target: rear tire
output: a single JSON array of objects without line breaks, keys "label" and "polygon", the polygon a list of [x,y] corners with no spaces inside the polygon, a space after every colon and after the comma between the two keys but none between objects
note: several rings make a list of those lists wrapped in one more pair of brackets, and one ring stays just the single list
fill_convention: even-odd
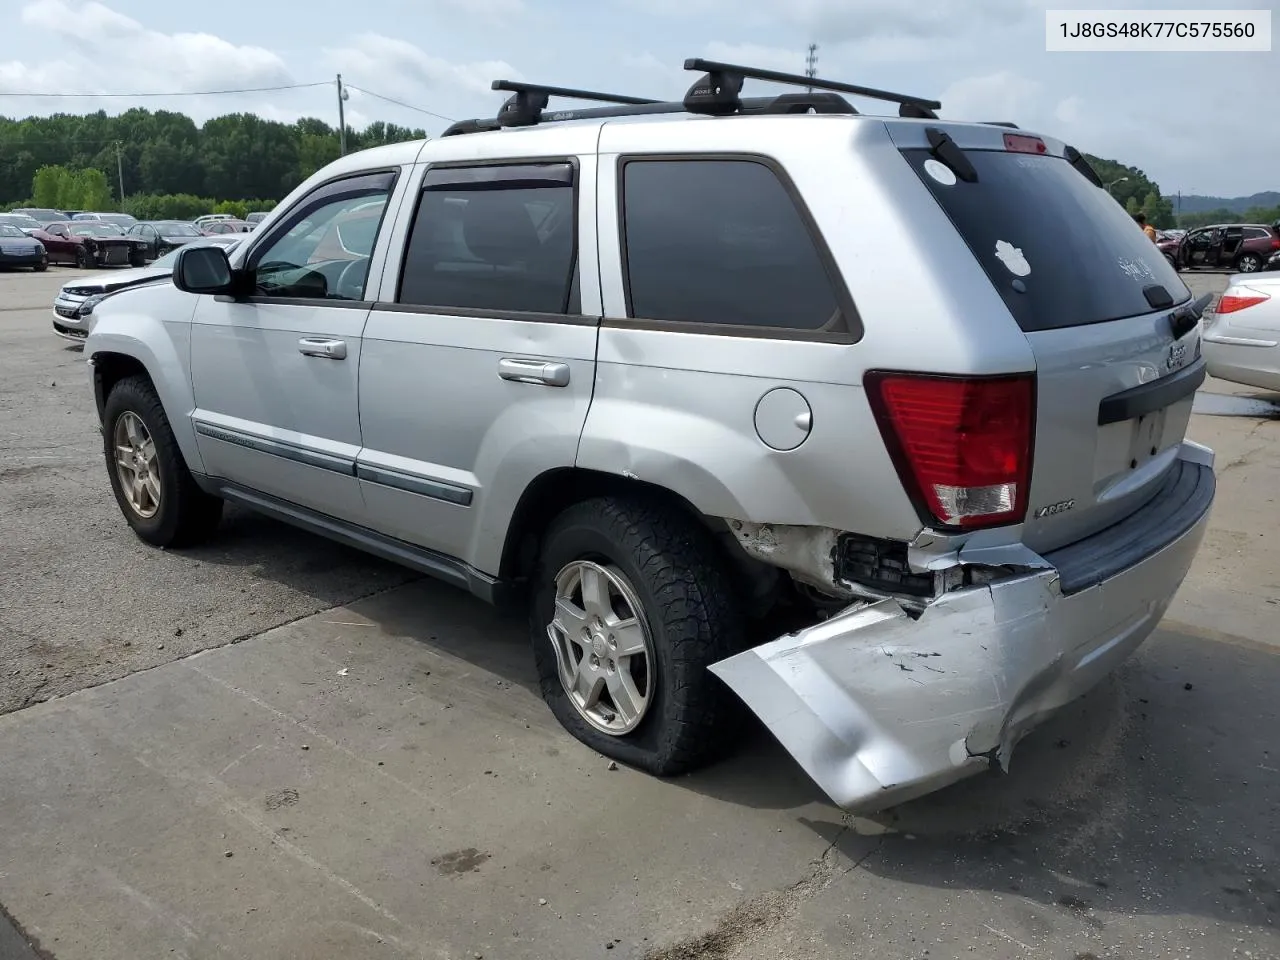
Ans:
[{"label": "rear tire", "polygon": [[1245,273],[1257,272],[1262,267],[1262,260],[1258,255],[1251,253],[1246,253],[1239,257],[1236,262],[1236,268],[1238,272]]},{"label": "rear tire", "polygon": [[[162,547],[190,546],[208,539],[216,530],[221,518],[223,501],[200,490],[185,463],[162,404],[151,382],[141,375],[121,379],[110,392],[104,408],[103,424],[104,452],[109,479],[119,507],[135,534],[147,543]],[[147,467],[140,488],[125,488],[130,476],[141,477],[143,462]],[[134,459],[132,453],[139,452],[142,460]],[[120,466],[127,459],[132,466]]]},{"label": "rear tire", "polygon": [[[688,771],[719,757],[731,743],[730,733],[742,707],[727,687],[706,668],[743,646],[744,624],[722,556],[711,535],[694,521],[655,502],[627,497],[603,497],[575,504],[554,520],[545,538],[533,582],[530,628],[542,695],[561,724],[576,738],[602,754],[662,777]],[[618,625],[621,644],[626,608],[634,602],[638,631],[633,626],[631,636],[644,636],[644,683],[628,672],[645,702],[635,721],[617,723],[618,732],[606,732],[598,716],[593,721],[584,716],[583,702],[562,677],[562,660],[580,662],[582,674],[592,669],[603,684],[622,675],[622,659],[608,649],[613,627],[605,626],[595,640],[572,647],[554,621],[584,624],[557,611],[557,592],[565,598],[565,585],[583,565],[607,571],[613,612],[624,611]],[[625,721],[629,713],[617,707],[609,684],[595,708]],[[569,608],[587,611],[585,584],[579,579],[580,604],[570,598]],[[593,648],[599,654],[598,669],[587,665]]]}]

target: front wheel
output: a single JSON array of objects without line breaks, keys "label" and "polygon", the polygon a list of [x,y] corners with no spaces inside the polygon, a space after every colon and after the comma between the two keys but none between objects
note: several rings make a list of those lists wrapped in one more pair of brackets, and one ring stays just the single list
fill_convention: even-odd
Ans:
[{"label": "front wheel", "polygon": [[1256,272],[1262,267],[1262,260],[1258,255],[1251,253],[1247,253],[1238,258],[1236,268],[1240,273],[1249,273]]},{"label": "front wheel", "polygon": [[1175,273],[1179,269],[1178,265],[1174,257],[1168,254],[1165,254],[1164,257],[1171,268],[1175,270]]},{"label": "front wheel", "polygon": [[93,259],[88,250],[84,246],[80,246],[76,249],[75,256],[75,263],[78,268],[85,269],[90,269],[93,265]]},{"label": "front wheel", "polygon": [[730,727],[740,708],[731,692],[706,668],[740,648],[744,627],[719,550],[708,532],[676,511],[640,499],[605,497],[576,504],[557,517],[545,537],[535,578],[531,609],[531,634],[542,694],[558,720],[575,737],[602,754],[660,776],[684,772],[712,760],[728,746]]},{"label": "front wheel", "polygon": [[208,538],[216,529],[221,517],[222,501],[200,490],[184,461],[161,402],[150,381],[140,375],[121,380],[112,389],[105,404],[103,421],[104,455],[112,490],[127,522],[142,540],[161,547],[190,545]]},{"label": "front wheel", "polygon": [[48,269],[48,265],[46,261],[41,261],[33,266],[33,272],[44,272]]}]

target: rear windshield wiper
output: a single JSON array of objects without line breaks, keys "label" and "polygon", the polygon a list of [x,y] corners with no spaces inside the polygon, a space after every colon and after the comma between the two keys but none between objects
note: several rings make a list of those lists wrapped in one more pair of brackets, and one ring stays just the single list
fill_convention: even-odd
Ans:
[{"label": "rear windshield wiper", "polygon": [[930,126],[926,131],[932,154],[954,172],[959,179],[970,183],[978,181],[978,173],[960,146],[946,133]]}]

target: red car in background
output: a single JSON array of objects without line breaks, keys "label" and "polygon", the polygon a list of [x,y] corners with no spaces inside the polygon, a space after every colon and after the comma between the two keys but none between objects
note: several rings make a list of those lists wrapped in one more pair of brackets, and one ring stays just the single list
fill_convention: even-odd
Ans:
[{"label": "red car in background", "polygon": [[1274,227],[1258,224],[1226,224],[1207,226],[1191,230],[1179,238],[1157,240],[1157,245],[1167,260],[1178,270],[1195,270],[1200,269],[1249,273],[1261,271],[1272,256],[1280,251],[1280,233]]},{"label": "red car in background", "polygon": [[143,240],[125,236],[118,226],[102,221],[72,221],[50,223],[41,231],[30,233],[45,244],[51,262],[67,262],[83,268],[112,266],[114,265],[140,267],[145,265],[147,246]]}]

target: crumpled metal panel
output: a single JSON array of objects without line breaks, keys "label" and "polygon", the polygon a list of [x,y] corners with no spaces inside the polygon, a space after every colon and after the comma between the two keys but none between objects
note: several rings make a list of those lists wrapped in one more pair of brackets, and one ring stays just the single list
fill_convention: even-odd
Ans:
[{"label": "crumpled metal panel", "polygon": [[1011,701],[1039,666],[1048,594],[1045,575],[1026,578],[1001,590],[1017,590],[1019,603],[996,603],[989,587],[950,593],[929,606],[918,620],[911,619],[894,600],[886,600],[839,615],[801,633],[782,637],[717,663],[710,668],[746,702],[813,779],[842,807],[898,801],[916,785],[928,783],[930,790],[975,771],[990,761],[972,754],[995,748]]},{"label": "crumpled metal panel", "polygon": [[729,657],[709,668],[738,694],[833,801],[847,809],[876,810],[934,790],[996,763],[1006,766],[1015,743],[1042,718],[1089,689],[1127,657],[1155,628],[1186,574],[1207,526],[1207,511],[1185,535],[1122,574],[1072,596],[1060,595],[1057,572],[1051,568],[942,595],[913,620],[893,599],[853,608],[814,626]]}]

